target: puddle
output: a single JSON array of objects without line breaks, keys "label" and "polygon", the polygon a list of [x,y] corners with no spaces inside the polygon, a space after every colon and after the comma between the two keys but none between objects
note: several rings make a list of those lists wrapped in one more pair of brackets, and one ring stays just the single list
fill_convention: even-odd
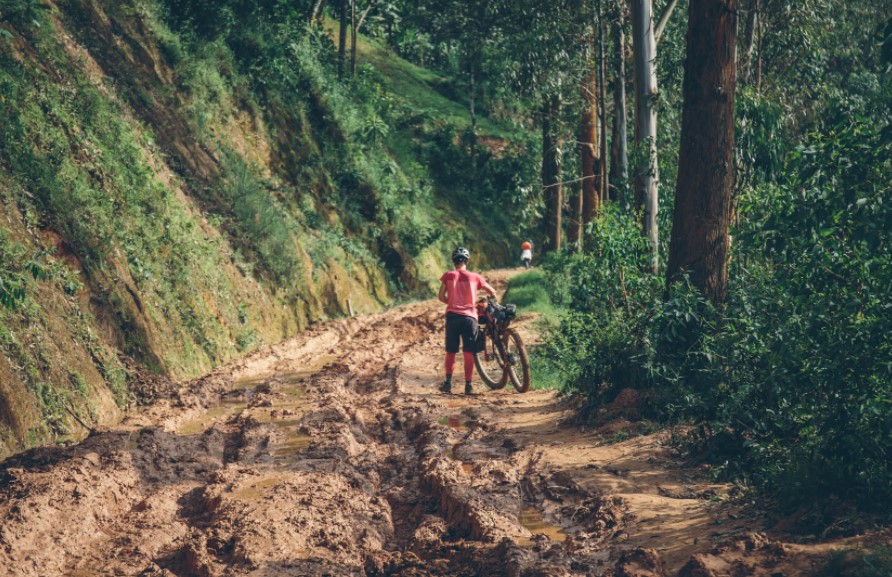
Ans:
[{"label": "puddle", "polygon": [[[549,540],[559,542],[566,540],[567,534],[564,529],[545,521],[542,514],[539,510],[532,506],[524,505],[521,511],[519,520],[521,525],[530,531],[532,535],[543,534],[547,536]],[[532,546],[536,542],[531,538],[521,538],[517,544],[521,546]]]},{"label": "puddle", "polygon": [[467,431],[467,421],[463,420],[457,416],[450,416],[439,419],[439,424],[448,426],[453,429],[457,431]]},{"label": "puddle", "polygon": [[137,449],[140,436],[141,432],[137,431],[137,432],[129,434],[127,438],[127,448],[129,451],[133,451]]},{"label": "puddle", "polygon": [[312,436],[296,433],[288,436],[283,444],[273,452],[274,458],[281,460],[287,460],[295,458],[309,446],[312,440]]},{"label": "puddle", "polygon": [[293,384],[300,383],[305,379],[315,374],[319,370],[307,370],[301,371],[283,373],[277,376],[286,383]]},{"label": "puddle", "polygon": [[282,479],[278,477],[273,477],[252,483],[232,492],[231,496],[236,499],[248,500],[253,499],[260,499],[268,495],[267,490],[279,485]]},{"label": "puddle", "polygon": [[260,377],[252,377],[236,380],[232,390],[240,390],[255,389],[269,380],[269,376],[264,376]]},{"label": "puddle", "polygon": [[291,384],[300,383],[305,379],[318,373],[333,361],[338,359],[339,355],[324,355],[319,357],[312,362],[303,366],[298,369],[284,372],[273,372],[265,371],[261,374],[241,379],[236,382],[236,389],[255,388],[263,384],[273,380]]},{"label": "puddle", "polygon": [[[274,401],[269,411],[265,408],[251,409],[252,416],[262,423],[271,424],[281,427],[297,426],[308,403],[306,386],[302,383],[303,379],[318,372],[321,367],[305,371],[281,374],[281,380],[288,386],[272,388],[286,397],[283,403]],[[207,411],[198,417],[182,424],[176,433],[183,436],[199,434],[203,432],[219,419],[227,419],[240,414],[246,410],[251,399],[261,385],[270,381],[270,376],[238,380],[235,387],[224,394],[219,405]],[[280,413],[273,418],[273,411]],[[324,365],[329,361],[326,357]]]},{"label": "puddle", "polygon": [[300,400],[306,399],[307,395],[306,387],[302,384],[297,384],[293,383],[288,386],[282,389],[282,393],[292,402]]},{"label": "puddle", "polygon": [[473,476],[474,471],[474,467],[473,463],[463,461],[457,458],[454,453],[454,445],[448,448],[446,454],[447,458],[454,460],[459,461],[462,469],[465,474],[470,477]]},{"label": "puddle", "polygon": [[282,428],[295,427],[300,425],[301,414],[285,416],[276,416],[275,418],[268,412],[261,413],[252,413],[252,416],[260,423],[273,425]]},{"label": "puddle", "polygon": [[211,426],[217,420],[223,417],[239,413],[245,408],[245,403],[240,403],[232,404],[224,402],[224,403],[209,410],[197,418],[186,422],[181,425],[177,431],[177,434],[183,436],[193,435],[201,433]]}]

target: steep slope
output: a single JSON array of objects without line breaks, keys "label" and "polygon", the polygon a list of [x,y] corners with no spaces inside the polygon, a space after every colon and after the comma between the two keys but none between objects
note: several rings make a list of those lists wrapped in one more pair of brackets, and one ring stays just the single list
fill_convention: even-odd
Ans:
[{"label": "steep slope", "polygon": [[[62,0],[36,12],[38,27],[27,13],[5,13],[0,43],[0,347],[0,455],[113,420],[132,399],[128,376],[141,367],[175,378],[191,377],[256,347],[296,333],[316,319],[381,309],[394,294],[424,290],[438,274],[447,245],[469,238],[446,223],[458,220],[443,212],[420,155],[394,154],[367,121],[382,84],[371,81],[348,87],[332,79],[325,62],[328,47],[295,28],[272,27],[233,38],[202,39],[183,28],[169,27],[160,3]],[[9,9],[20,10],[37,2],[22,2]]]}]

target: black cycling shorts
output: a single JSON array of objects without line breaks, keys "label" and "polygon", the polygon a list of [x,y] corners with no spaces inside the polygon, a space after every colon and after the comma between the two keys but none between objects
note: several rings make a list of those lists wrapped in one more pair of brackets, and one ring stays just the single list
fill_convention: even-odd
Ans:
[{"label": "black cycling shorts", "polygon": [[477,318],[447,311],[446,318],[445,348],[447,353],[459,353],[459,341],[462,340],[462,351],[467,352],[476,353],[481,351],[483,333],[480,331]]}]

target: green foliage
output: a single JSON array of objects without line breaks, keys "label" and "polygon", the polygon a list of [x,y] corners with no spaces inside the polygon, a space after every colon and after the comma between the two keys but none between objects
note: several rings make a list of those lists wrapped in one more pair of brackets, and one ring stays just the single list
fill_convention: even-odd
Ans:
[{"label": "green foliage", "polygon": [[872,548],[835,551],[831,553],[826,564],[818,574],[818,577],[885,577],[892,574],[892,550],[887,546],[877,546]]},{"label": "green foliage", "polygon": [[300,275],[299,264],[295,240],[296,224],[243,159],[229,151],[226,156],[229,173],[224,180],[223,196],[230,206],[236,221],[235,231],[248,237],[246,244],[256,250],[260,261],[264,268],[278,283],[285,284]]},{"label": "green foliage", "polygon": [[17,309],[21,303],[25,300],[30,279],[39,280],[46,280],[48,276],[46,265],[40,259],[41,255],[32,256],[26,247],[11,240],[5,230],[0,229],[0,303],[10,309]]},{"label": "green foliage", "polygon": [[46,13],[51,7],[40,0],[4,0],[0,5],[0,23],[8,22],[13,26],[17,28],[26,28],[32,26],[39,26],[44,22]]},{"label": "green foliage", "polygon": [[567,384],[599,404],[625,386],[643,390],[650,401],[650,413],[665,420],[688,419],[706,420],[715,434],[705,446],[716,459],[718,472],[739,475],[783,493],[791,502],[835,494],[874,506],[892,504],[892,473],[886,456],[892,448],[892,422],[888,408],[892,400],[892,345],[889,340],[892,296],[892,209],[887,201],[892,190],[892,132],[885,126],[841,116],[830,129],[808,136],[785,161],[782,180],[757,187],[741,198],[742,226],[735,236],[729,299],[722,309],[715,308],[690,286],[681,283],[666,294],[659,279],[638,273],[641,252],[633,249],[635,228],[632,222],[601,217],[593,228],[594,249],[583,256],[563,256],[548,263],[554,295],[571,309],[549,344],[549,356],[563,365]]}]

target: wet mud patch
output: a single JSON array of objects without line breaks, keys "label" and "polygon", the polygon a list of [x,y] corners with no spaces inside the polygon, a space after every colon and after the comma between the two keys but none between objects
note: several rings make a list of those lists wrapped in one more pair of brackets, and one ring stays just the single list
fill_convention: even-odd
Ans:
[{"label": "wet mud patch", "polygon": [[[702,497],[680,489],[707,486],[694,475],[677,479],[658,468],[670,461],[656,436],[612,445],[565,423],[574,406],[548,392],[483,391],[478,396],[442,395],[436,389],[442,368],[442,312],[434,303],[413,303],[385,313],[317,327],[298,340],[264,350],[234,366],[182,385],[129,417],[120,429],[98,433],[71,447],[33,452],[0,465],[0,577],[79,574],[173,577],[372,575],[406,576],[674,576],[688,563],[684,577],[723,575],[795,576],[794,551],[737,539],[725,545],[705,542],[691,559],[688,528],[709,522],[702,535],[715,535],[715,522],[706,515],[729,514]],[[684,532],[671,533],[665,527],[684,522]],[[728,521],[721,529],[741,531]]]},{"label": "wet mud patch", "polygon": [[370,495],[356,487],[352,480],[339,474],[316,472],[293,472],[286,476],[268,476],[252,471],[225,471],[205,490],[204,503],[213,516],[204,531],[208,534],[227,535],[232,544],[228,559],[211,558],[212,575],[222,575],[226,564],[247,571],[257,570],[267,566],[281,566],[291,562],[299,555],[336,565],[342,562],[356,567],[362,565],[364,551],[380,549],[392,530],[389,507],[383,499]]}]

